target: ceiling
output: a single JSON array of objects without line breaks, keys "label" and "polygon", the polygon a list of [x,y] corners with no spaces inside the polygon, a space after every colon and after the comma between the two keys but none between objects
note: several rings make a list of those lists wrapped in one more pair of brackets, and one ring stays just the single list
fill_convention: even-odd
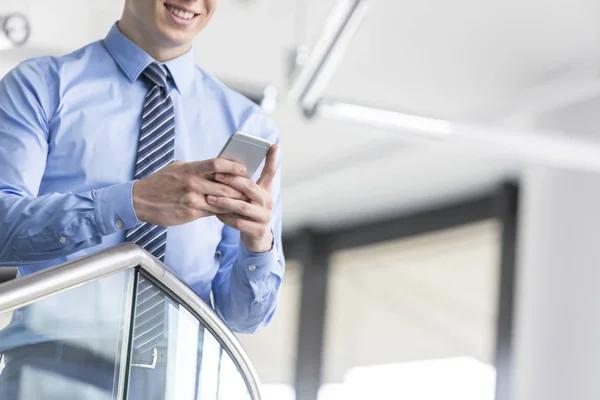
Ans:
[{"label": "ceiling", "polygon": [[[598,101],[595,92],[538,107],[547,98],[563,98],[565,87],[555,81],[586,87],[597,79],[600,51],[600,6],[595,0],[507,0],[502,2],[421,0],[417,1],[372,1],[370,11],[327,89],[324,96],[400,111],[457,121],[474,121],[483,126],[501,126],[570,130],[593,133],[600,121],[587,101]],[[291,231],[307,226],[323,228],[432,207],[487,192],[505,179],[516,179],[527,164],[509,157],[492,156],[485,148],[448,146],[443,142],[432,145],[410,143],[404,140],[406,132],[390,131],[325,119],[307,121],[284,96],[289,84],[290,54],[297,41],[296,0],[222,0],[214,21],[196,40],[198,63],[228,83],[244,85],[274,84],[281,92],[281,103],[273,116],[281,131],[284,159],[283,167],[284,229]],[[76,0],[0,0],[0,14],[19,10],[29,15],[34,30],[28,48],[0,54],[0,75],[19,60],[37,54],[60,54],[103,37],[120,14],[123,0],[88,1]],[[335,0],[307,0],[305,35],[310,45],[316,40]]]}]

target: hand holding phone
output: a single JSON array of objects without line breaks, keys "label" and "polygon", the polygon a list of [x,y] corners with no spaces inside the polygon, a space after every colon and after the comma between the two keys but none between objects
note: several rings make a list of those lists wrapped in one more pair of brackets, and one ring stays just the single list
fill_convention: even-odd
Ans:
[{"label": "hand holding phone", "polygon": [[[146,178],[135,181],[132,191],[133,204],[137,217],[144,222],[162,226],[172,226],[179,225],[212,215],[219,215],[223,222],[231,224],[243,233],[242,238],[250,249],[262,249],[262,242],[256,242],[264,230],[264,225],[270,218],[269,206],[272,202],[270,198],[270,188],[276,169],[275,153],[276,145],[272,152],[272,156],[267,158],[263,172],[259,180],[255,183],[249,180],[259,167],[271,147],[268,141],[238,132],[233,135],[221,151],[219,160],[206,160],[187,163],[176,161]],[[223,178],[215,182],[215,173]],[[245,166],[246,176],[242,175]],[[220,196],[218,200],[212,201],[207,199],[216,199]],[[206,182],[207,178],[214,182]],[[215,206],[223,203],[223,207]],[[244,204],[243,209],[238,208]]]},{"label": "hand holding phone", "polygon": [[217,158],[222,158],[242,164],[246,166],[247,170],[246,176],[251,179],[265,158],[272,145],[269,141],[261,138],[238,131],[231,136],[222,149]]},{"label": "hand holding phone", "polygon": [[[217,214],[217,218],[225,224],[240,231],[242,244],[251,252],[262,253],[271,250],[273,238],[271,227],[272,213],[275,205],[271,194],[271,190],[277,171],[277,162],[276,155],[278,147],[265,140],[238,132],[232,136],[221,152],[219,156],[245,165],[247,169],[246,177],[237,175],[225,174],[216,174],[215,180],[239,191],[247,197],[246,201],[216,196],[207,196],[207,202],[212,205],[228,212],[223,214]],[[266,156],[266,163],[259,179],[255,182],[248,180],[252,177]]]}]

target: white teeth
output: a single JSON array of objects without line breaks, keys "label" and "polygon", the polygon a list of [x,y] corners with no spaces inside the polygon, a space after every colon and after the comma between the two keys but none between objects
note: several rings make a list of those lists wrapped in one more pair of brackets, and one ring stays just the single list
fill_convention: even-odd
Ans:
[{"label": "white teeth", "polygon": [[190,19],[194,17],[196,15],[193,13],[184,11],[176,8],[172,6],[167,6],[167,8],[170,12],[179,17],[183,19]]}]

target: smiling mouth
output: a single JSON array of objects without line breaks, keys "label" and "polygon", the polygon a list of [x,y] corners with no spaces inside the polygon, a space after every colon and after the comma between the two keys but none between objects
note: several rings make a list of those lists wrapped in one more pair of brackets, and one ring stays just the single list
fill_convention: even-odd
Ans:
[{"label": "smiling mouth", "polygon": [[170,13],[179,18],[186,20],[190,20],[201,14],[199,14],[195,13],[184,10],[171,5],[165,4],[165,6]]}]

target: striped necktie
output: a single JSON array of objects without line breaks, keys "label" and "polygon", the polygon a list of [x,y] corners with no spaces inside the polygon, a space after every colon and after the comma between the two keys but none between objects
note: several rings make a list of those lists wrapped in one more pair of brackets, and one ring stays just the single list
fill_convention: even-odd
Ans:
[{"label": "striped necktie", "polygon": [[[150,88],[145,100],[143,107],[135,173],[135,179],[143,179],[159,170],[174,161],[175,119],[173,104],[168,93],[167,79],[169,75],[165,68],[157,63],[153,63],[144,70],[143,77]],[[136,350],[143,352],[150,350],[162,339],[165,326],[165,294],[141,276],[138,282],[136,304],[133,345]],[[127,232],[126,241],[137,244],[160,260],[164,261],[166,250],[167,228],[145,223]]]}]

